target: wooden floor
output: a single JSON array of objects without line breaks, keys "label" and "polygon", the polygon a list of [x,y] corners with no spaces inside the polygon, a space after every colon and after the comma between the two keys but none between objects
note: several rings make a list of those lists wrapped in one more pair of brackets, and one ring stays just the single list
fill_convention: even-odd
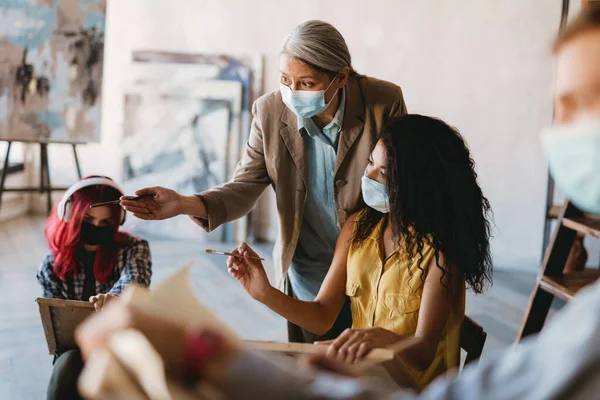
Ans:
[{"label": "wooden floor", "polygon": [[[51,369],[51,358],[48,354],[37,307],[34,301],[41,293],[35,277],[37,268],[48,250],[43,235],[44,217],[28,217],[0,223],[0,399],[43,399]],[[204,246],[195,242],[155,240],[149,237],[153,261],[153,285],[158,282],[178,267],[190,260],[194,261],[193,283],[201,300],[244,338],[266,340],[285,341],[287,336],[284,320],[260,304],[252,300],[226,272],[224,257],[204,254]],[[483,295],[475,296],[469,292],[467,303],[467,314],[481,324],[489,334],[483,357],[487,356],[495,350],[510,345],[514,339],[536,276],[531,274],[497,269],[495,273],[495,286]],[[258,252],[269,259],[272,246],[259,245]],[[235,246],[221,244],[210,247],[228,251]]]}]

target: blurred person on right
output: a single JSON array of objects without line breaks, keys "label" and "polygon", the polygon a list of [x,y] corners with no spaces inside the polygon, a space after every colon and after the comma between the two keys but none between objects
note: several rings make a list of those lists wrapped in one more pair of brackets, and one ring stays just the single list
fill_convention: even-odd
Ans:
[{"label": "blurred person on right", "polygon": [[[325,368],[330,372],[284,369],[267,358],[235,348],[218,338],[220,334],[204,330],[200,327],[183,327],[145,315],[139,310],[116,303],[83,324],[78,332],[77,339],[85,356],[102,347],[110,333],[133,327],[143,332],[165,360],[168,368],[181,376],[190,376],[210,382],[222,388],[228,399],[385,399],[389,400],[424,399],[475,399],[498,400],[521,399],[569,399],[584,400],[600,398],[600,281],[584,289],[547,324],[539,335],[528,337],[513,349],[507,349],[483,359],[475,366],[466,367],[461,374],[437,379],[419,395],[404,391],[386,392],[374,382],[329,373],[344,372],[344,367],[327,358],[313,359],[314,364]],[[591,4],[567,28],[556,41],[554,49],[556,58],[555,122],[542,135],[542,144],[552,174],[567,196],[583,211],[600,214],[600,5]],[[199,358],[192,354],[205,354]]]}]

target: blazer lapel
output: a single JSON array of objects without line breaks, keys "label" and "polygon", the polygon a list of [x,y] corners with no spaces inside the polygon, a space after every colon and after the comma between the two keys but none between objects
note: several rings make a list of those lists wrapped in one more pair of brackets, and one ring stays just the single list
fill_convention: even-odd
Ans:
[{"label": "blazer lapel", "polygon": [[336,159],[335,170],[336,175],[348,152],[356,140],[362,133],[364,126],[363,116],[365,111],[363,97],[356,78],[351,78],[346,86],[346,107],[341,131],[339,141]]},{"label": "blazer lapel", "polygon": [[307,175],[305,151],[304,139],[297,130],[297,116],[284,105],[281,120],[286,125],[280,130],[280,134],[291,155],[294,162],[301,175],[305,185],[307,185]]}]

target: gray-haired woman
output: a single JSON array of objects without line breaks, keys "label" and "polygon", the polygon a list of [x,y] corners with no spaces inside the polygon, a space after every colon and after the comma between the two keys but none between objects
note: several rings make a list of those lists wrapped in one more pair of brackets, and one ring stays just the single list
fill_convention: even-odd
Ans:
[{"label": "gray-haired woman", "polygon": [[[275,191],[279,222],[279,234],[275,245],[274,258],[276,272],[286,277],[286,293],[308,302],[314,299],[332,262],[340,227],[349,215],[363,207],[361,180],[373,145],[379,138],[387,119],[407,113],[400,87],[392,83],[360,75],[353,69],[348,48],[342,35],[329,23],[314,20],[300,24],[286,38],[280,54],[280,90],[262,96],[253,104],[253,123],[245,151],[232,179],[224,185],[192,196],[184,196],[163,187],[155,187],[138,190],[135,195],[154,195],[149,199],[134,201],[122,200],[123,207],[141,219],[164,219],[183,214],[189,215],[207,231],[246,215],[266,188],[271,185]],[[334,338],[352,325],[348,303],[326,336],[317,336],[290,324],[288,328],[290,341],[309,342]]]}]

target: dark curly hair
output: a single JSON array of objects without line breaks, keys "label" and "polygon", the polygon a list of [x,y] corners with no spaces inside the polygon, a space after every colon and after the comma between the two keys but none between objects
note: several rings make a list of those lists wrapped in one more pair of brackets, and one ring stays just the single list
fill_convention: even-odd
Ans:
[{"label": "dark curly hair", "polygon": [[[389,121],[381,139],[387,153],[386,184],[389,191],[389,221],[394,237],[410,256],[421,255],[425,244],[433,246],[437,266],[443,271],[442,279],[449,273],[440,262],[440,253],[444,258],[446,265],[456,265],[464,275],[467,285],[480,294],[486,285],[492,282],[492,262],[490,253],[491,207],[478,184],[473,160],[465,142],[459,132],[439,119],[418,115],[406,115]],[[358,248],[371,233],[382,217],[381,213],[369,207],[357,219],[352,245]]]}]

